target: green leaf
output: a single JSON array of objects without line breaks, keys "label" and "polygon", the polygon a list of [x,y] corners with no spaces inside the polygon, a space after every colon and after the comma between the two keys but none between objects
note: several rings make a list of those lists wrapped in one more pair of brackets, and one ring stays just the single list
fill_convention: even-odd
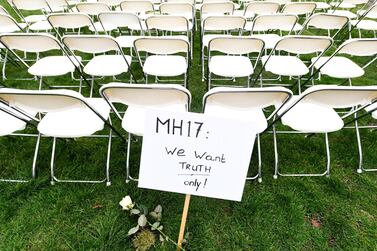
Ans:
[{"label": "green leaf", "polygon": [[133,209],[130,211],[131,215],[136,215],[140,214],[140,210],[137,209]]},{"label": "green leaf", "polygon": [[147,221],[147,219],[145,215],[143,214],[139,216],[138,220],[138,224],[140,227],[144,227],[146,225]]},{"label": "green leaf", "polygon": [[129,230],[127,235],[129,236],[135,234],[139,229],[139,225],[137,225],[137,226],[132,228]]},{"label": "green leaf", "polygon": [[159,205],[155,207],[157,208],[154,209],[154,212],[158,213],[162,213],[162,207],[163,206]]},{"label": "green leaf", "polygon": [[145,216],[146,215],[148,214],[148,208],[144,205],[139,205],[139,208]]},{"label": "green leaf", "polygon": [[151,230],[155,230],[159,227],[160,223],[161,222],[156,222],[152,224],[151,229]]}]

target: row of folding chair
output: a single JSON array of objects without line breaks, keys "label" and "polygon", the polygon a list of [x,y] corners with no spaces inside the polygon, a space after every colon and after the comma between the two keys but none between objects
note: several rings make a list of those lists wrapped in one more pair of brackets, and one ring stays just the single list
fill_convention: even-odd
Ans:
[{"label": "row of folding chair", "polygon": [[[110,186],[110,161],[113,132],[121,139],[123,144],[127,144],[126,176],[127,181],[136,179],[131,176],[130,160],[132,137],[144,135],[146,115],[148,109],[158,109],[181,112],[189,111],[191,95],[187,89],[178,85],[166,85],[156,84],[148,85],[116,83],[109,83],[101,87],[100,91],[102,98],[86,98],[77,92],[69,90],[22,90],[6,88],[0,88],[0,116],[2,120],[0,127],[0,135],[5,136],[20,132],[29,124],[37,128],[37,140],[31,176],[35,177],[37,164],[39,143],[42,136],[52,138],[51,159],[51,183],[60,182],[87,182],[94,183],[105,182]],[[227,88],[223,87],[215,88],[206,93],[203,98],[203,109],[205,114],[227,118],[250,120],[257,125],[257,137],[258,169],[257,174],[248,178],[262,180],[262,162],[260,138],[267,130],[273,128],[273,141],[275,156],[275,167],[274,178],[281,176],[330,176],[330,154],[328,134],[341,130],[348,123],[347,119],[355,117],[362,118],[358,114],[368,115],[372,113],[373,117],[377,118],[377,86],[367,86],[349,87],[326,85],[322,85],[309,88],[300,95],[293,95],[291,91],[283,87],[251,88]],[[98,132],[103,131],[105,127],[109,129],[108,138],[105,179],[96,181],[83,179],[77,180],[58,179],[55,174],[55,156],[57,143],[60,138],[76,138],[98,136]],[[297,173],[289,174],[280,172],[279,161],[276,124],[280,122],[294,132],[308,134],[325,134],[327,160],[326,169],[323,173]],[[111,110],[121,122],[121,127],[129,135],[127,140],[117,128],[112,125]],[[128,108],[123,116],[117,109],[114,104],[122,104]],[[27,180],[2,179],[2,181],[14,181],[23,182]],[[266,112],[268,107],[273,107],[273,112]],[[344,109],[354,108],[343,114]]]}]

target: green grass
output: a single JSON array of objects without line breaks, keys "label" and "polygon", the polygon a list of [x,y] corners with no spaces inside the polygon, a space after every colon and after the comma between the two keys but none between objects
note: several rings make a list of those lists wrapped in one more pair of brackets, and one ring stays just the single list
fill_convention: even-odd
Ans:
[{"label": "green grass", "polygon": [[[273,152],[272,137],[269,133],[262,137],[263,162],[263,183],[246,182],[242,203],[192,196],[187,225],[190,235],[187,250],[377,250],[377,173],[357,174],[357,150],[354,130],[347,129],[330,135],[330,144],[332,156],[331,178],[281,178],[273,181]],[[126,144],[115,138],[112,150],[111,173],[112,184],[109,188],[102,184],[62,184],[50,185],[49,167],[51,139],[43,137],[38,164],[38,179],[26,184],[0,183],[0,250],[132,250],[132,244],[126,233],[135,223],[125,212],[121,211],[118,202],[126,195],[130,195],[134,200],[151,208],[158,204],[162,204],[164,230],[171,238],[176,239],[179,228],[184,195],[137,188],[136,182],[125,184],[125,156]],[[75,178],[85,176],[97,179],[102,173],[105,161],[106,140],[102,139],[59,140],[57,151],[57,172],[59,176]],[[282,168],[287,171],[320,170],[325,166],[323,137],[317,136],[308,139],[301,135],[279,135],[279,146]],[[29,177],[35,139],[23,137],[0,137],[0,177]],[[193,96],[192,111],[201,112],[201,101],[206,89],[205,83],[201,82],[198,56],[199,44],[196,35],[195,54],[190,73],[189,88]],[[377,163],[377,132],[363,129],[362,134],[365,153],[366,165],[371,167]],[[377,75],[373,64],[363,78],[354,80],[354,85],[373,85]],[[37,88],[37,82],[7,80],[6,85],[22,88]],[[135,175],[138,168],[141,143],[139,139],[133,152],[131,165]],[[72,83],[68,76],[47,79],[47,83]],[[343,81],[323,77],[322,84],[338,84]],[[157,245],[155,250],[175,250],[173,245]],[[15,77],[20,75],[20,69],[11,66],[9,74]],[[313,227],[312,220],[320,221],[320,227]],[[255,160],[254,155],[250,170],[255,171]],[[136,63],[134,69],[140,77],[140,69]],[[35,132],[34,128],[29,128],[28,132]],[[368,120],[362,124],[374,123]],[[104,83],[111,80],[98,81]]]}]

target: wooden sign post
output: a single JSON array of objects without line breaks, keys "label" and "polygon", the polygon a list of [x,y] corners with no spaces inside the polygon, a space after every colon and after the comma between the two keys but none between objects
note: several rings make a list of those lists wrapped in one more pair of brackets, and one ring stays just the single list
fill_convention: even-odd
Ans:
[{"label": "wooden sign post", "polygon": [[191,195],[195,195],[237,201],[241,201],[256,134],[255,125],[252,120],[237,120],[206,116],[207,115],[185,112],[177,112],[158,110],[150,110],[147,114],[142,149],[138,187],[186,194],[177,248],[181,248],[183,239]]}]

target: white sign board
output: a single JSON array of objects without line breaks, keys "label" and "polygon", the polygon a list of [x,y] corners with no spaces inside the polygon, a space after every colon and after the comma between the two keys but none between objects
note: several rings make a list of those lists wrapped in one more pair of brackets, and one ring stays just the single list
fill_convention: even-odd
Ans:
[{"label": "white sign board", "polygon": [[195,113],[180,113],[158,110],[150,110],[147,115],[145,131],[143,138],[141,161],[138,186],[144,188],[210,197],[230,200],[241,201],[242,196],[256,134],[252,121],[219,118]]}]

